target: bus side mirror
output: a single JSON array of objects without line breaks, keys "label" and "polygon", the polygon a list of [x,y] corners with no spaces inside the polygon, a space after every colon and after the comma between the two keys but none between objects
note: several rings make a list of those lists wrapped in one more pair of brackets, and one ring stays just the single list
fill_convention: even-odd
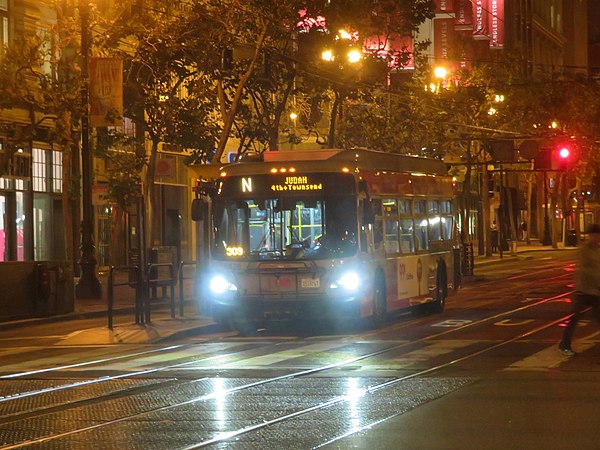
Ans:
[{"label": "bus side mirror", "polygon": [[192,207],[191,216],[193,221],[199,221],[203,219],[203,215],[204,203],[201,199],[197,198],[195,198],[192,202]]},{"label": "bus side mirror", "polygon": [[363,223],[366,224],[374,224],[375,220],[375,216],[374,211],[373,204],[371,200],[365,200],[363,203]]}]

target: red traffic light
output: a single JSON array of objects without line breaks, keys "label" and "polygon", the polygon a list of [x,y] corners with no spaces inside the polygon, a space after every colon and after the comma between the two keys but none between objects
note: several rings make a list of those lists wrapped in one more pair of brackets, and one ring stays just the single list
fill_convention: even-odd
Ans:
[{"label": "red traffic light", "polygon": [[576,162],[576,154],[574,150],[573,146],[567,143],[562,143],[555,146],[552,152],[552,170],[566,171],[570,170]]},{"label": "red traffic light", "polygon": [[569,148],[565,147],[561,147],[558,152],[558,156],[559,154],[560,158],[565,159],[569,158],[571,156],[571,152]]}]

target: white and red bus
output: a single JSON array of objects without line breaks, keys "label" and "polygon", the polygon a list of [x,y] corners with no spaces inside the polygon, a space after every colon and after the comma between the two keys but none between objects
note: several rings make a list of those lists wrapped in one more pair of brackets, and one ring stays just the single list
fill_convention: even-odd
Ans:
[{"label": "white and red bus", "polygon": [[208,258],[202,284],[208,288],[202,294],[207,298],[214,316],[219,322],[230,318],[240,331],[247,332],[269,319],[290,318],[369,319],[374,326],[380,325],[390,313],[420,305],[442,312],[449,290],[457,288],[458,279],[453,257],[455,220],[452,183],[443,161],[360,149],[350,150],[279,151],[265,153],[263,161],[234,163],[224,167],[211,193],[208,233]]}]

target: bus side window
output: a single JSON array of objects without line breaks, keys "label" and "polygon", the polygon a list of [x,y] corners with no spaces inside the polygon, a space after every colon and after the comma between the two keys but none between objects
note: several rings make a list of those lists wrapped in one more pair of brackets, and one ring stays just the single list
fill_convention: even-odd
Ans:
[{"label": "bus side window", "polygon": [[404,217],[401,221],[400,235],[401,237],[401,251],[405,254],[414,253],[415,249],[414,244],[414,222],[412,218],[408,219]]},{"label": "bus side window", "polygon": [[392,254],[399,253],[400,249],[398,233],[398,220],[388,219],[384,221],[385,231],[385,253]]},{"label": "bus side window", "polygon": [[383,233],[382,210],[381,199],[373,199],[373,208],[375,216],[375,221],[373,225],[373,237],[375,246],[379,246],[383,241]]},{"label": "bus side window", "polygon": [[441,218],[442,224],[442,238],[445,240],[452,240],[453,218],[452,216],[446,216]]},{"label": "bus side window", "polygon": [[452,204],[450,200],[444,200],[440,202],[440,212],[445,215],[441,217],[442,235],[442,239],[447,240],[452,240],[453,224],[452,208]]},{"label": "bus side window", "polygon": [[428,232],[428,221],[425,217],[416,219],[417,223],[416,230],[417,246],[417,250],[426,250],[429,248],[428,235],[427,230]]},{"label": "bus side window", "polygon": [[366,225],[367,226],[365,214],[365,205],[367,200],[363,199],[359,199],[359,207],[358,211],[359,217],[359,226],[360,244],[360,248],[361,252],[366,253],[368,252],[368,238],[365,229]]},{"label": "bus side window", "polygon": [[373,237],[375,246],[381,245],[383,241],[383,222],[381,218],[378,218],[373,225]]},{"label": "bus side window", "polygon": [[437,217],[430,217],[429,220],[429,239],[432,241],[442,240],[441,227],[441,223],[440,225],[441,220],[440,216],[435,216]]}]

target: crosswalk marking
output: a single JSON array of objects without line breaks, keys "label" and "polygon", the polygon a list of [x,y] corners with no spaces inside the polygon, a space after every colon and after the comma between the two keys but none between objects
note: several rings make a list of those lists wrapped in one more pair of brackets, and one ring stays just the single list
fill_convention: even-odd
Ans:
[{"label": "crosswalk marking", "polygon": [[[504,369],[504,371],[545,371],[558,367],[565,362],[565,357],[558,352],[557,346],[555,343],[554,345],[513,363]],[[595,344],[591,342],[587,342],[577,341],[577,351],[581,352],[592,348]]]},{"label": "crosswalk marking", "polygon": [[[485,345],[484,341],[476,339],[435,339],[412,343],[408,340],[380,341],[375,340],[361,341],[342,339],[312,340],[308,339],[297,343],[283,341],[266,347],[262,341],[227,341],[189,346],[158,353],[146,354],[96,365],[87,365],[66,369],[73,372],[96,370],[119,372],[133,372],[169,366],[166,370],[191,370],[198,371],[215,369],[224,370],[232,369],[257,370],[268,368],[293,369],[339,363],[369,353],[375,349],[393,348],[390,353],[359,360],[351,364],[353,370],[401,371],[418,369],[433,363],[437,357],[440,361],[461,358],[470,352],[468,347]],[[511,344],[516,351],[510,365],[499,369],[503,371],[545,371],[559,368],[563,364],[568,363],[569,359],[559,353],[556,342],[528,340],[520,341],[528,345],[538,342],[539,346],[535,353],[524,356],[519,352],[518,342]],[[80,354],[71,353],[67,355],[54,354],[46,358],[24,361],[1,367],[4,373],[34,370],[44,367],[59,367],[83,360]],[[574,349],[578,352],[584,352],[600,344],[600,330],[582,337],[587,327],[576,335]],[[109,357],[102,349],[88,350],[85,356],[87,361]],[[0,351],[0,358],[8,359],[13,355],[23,353],[24,348],[7,348]],[[39,352],[39,348],[28,348],[24,351]]]},{"label": "crosswalk marking", "polygon": [[[329,340],[331,341],[320,342],[304,346],[290,350],[285,350],[265,355],[245,359],[225,364],[223,368],[257,368],[275,364],[288,360],[321,352],[326,352],[332,349],[343,347],[348,344],[337,340]],[[346,353],[342,356],[348,358],[354,356]],[[328,353],[328,357],[335,356]]]},{"label": "crosswalk marking", "polygon": [[369,365],[368,368],[378,370],[388,369],[393,370],[411,368],[426,361],[461,349],[473,344],[474,340],[442,340],[429,343],[423,347],[413,351],[406,353],[401,356],[391,359],[383,365]]}]

